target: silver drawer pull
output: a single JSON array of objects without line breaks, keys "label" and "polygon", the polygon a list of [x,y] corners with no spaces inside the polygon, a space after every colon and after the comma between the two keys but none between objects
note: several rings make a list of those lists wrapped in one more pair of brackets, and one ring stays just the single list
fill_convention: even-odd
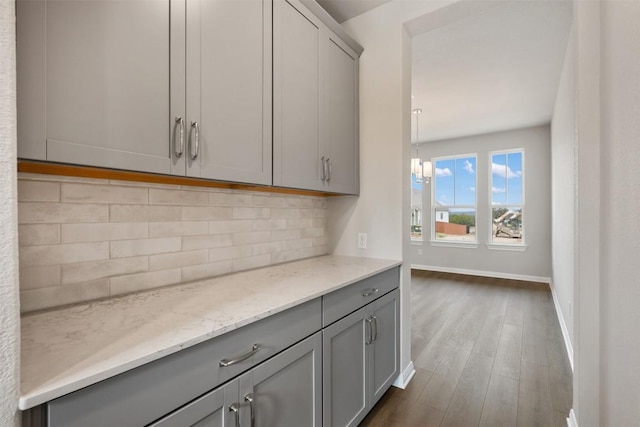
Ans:
[{"label": "silver drawer pull", "polygon": [[369,318],[366,318],[365,321],[367,324],[367,336],[365,340],[365,344],[368,345],[372,344],[373,340],[372,339],[373,335],[372,324],[372,320],[369,316]]},{"label": "silver drawer pull", "polygon": [[240,427],[240,420],[239,415],[240,417],[239,410],[239,406],[237,403],[233,403],[233,404],[229,406],[229,412],[234,412],[235,424],[236,427]]},{"label": "silver drawer pull", "polygon": [[377,317],[374,315],[372,315],[371,318],[373,321],[373,330],[372,337],[371,341],[373,342],[377,341],[378,333],[377,321]]},{"label": "silver drawer pull", "polygon": [[258,344],[254,344],[251,351],[236,358],[232,359],[224,359],[220,360],[219,365],[221,367],[227,367],[241,362],[251,357],[257,353],[262,347]]},{"label": "silver drawer pull", "polygon": [[184,132],[185,128],[184,119],[181,117],[176,117],[175,119],[175,123],[179,126],[180,130],[179,136],[180,145],[179,143],[179,149],[177,144],[176,143],[175,151],[175,155],[178,159],[179,158],[183,155],[184,147]]},{"label": "silver drawer pull", "polygon": [[251,427],[255,427],[255,420],[254,401],[254,397],[252,393],[247,393],[249,394],[245,395],[244,400],[250,404],[250,425]]},{"label": "silver drawer pull", "polygon": [[368,288],[370,289],[365,289],[362,294],[363,297],[367,297],[379,292],[379,289],[377,288]]},{"label": "silver drawer pull", "polygon": [[326,168],[325,157],[324,155],[321,159],[322,170],[321,171],[321,180],[324,181],[326,180]]},{"label": "silver drawer pull", "polygon": [[[195,154],[191,148],[191,143],[190,146],[190,155],[192,160],[196,160],[199,154],[200,148],[200,140],[199,136],[200,130],[200,126],[198,122],[191,122],[191,126],[193,130],[193,133],[195,133],[195,144],[194,146],[195,150]],[[191,142],[191,137],[190,140]]]}]

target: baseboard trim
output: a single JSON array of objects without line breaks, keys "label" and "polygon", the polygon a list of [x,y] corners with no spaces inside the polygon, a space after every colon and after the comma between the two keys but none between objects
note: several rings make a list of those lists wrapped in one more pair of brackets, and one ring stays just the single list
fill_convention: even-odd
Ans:
[{"label": "baseboard trim", "polygon": [[567,353],[572,371],[574,371],[574,353],[567,326],[563,316],[558,297],[556,291],[555,285],[552,280],[550,284],[555,309],[557,316],[561,329]]},{"label": "baseboard trim", "polygon": [[410,268],[418,270],[423,270],[447,273],[460,274],[485,277],[508,279],[532,282],[538,282],[550,284],[551,282],[551,278],[541,276],[523,275],[499,272],[464,269],[416,264],[412,264]]},{"label": "baseboard trim", "polygon": [[567,419],[567,426],[570,427],[578,427],[578,423],[576,418],[575,413],[573,409],[571,409],[570,412],[569,416]]},{"label": "baseboard trim", "polygon": [[416,372],[414,365],[411,360],[400,376],[396,380],[392,385],[395,387],[402,389],[406,389],[406,388],[415,374]]}]

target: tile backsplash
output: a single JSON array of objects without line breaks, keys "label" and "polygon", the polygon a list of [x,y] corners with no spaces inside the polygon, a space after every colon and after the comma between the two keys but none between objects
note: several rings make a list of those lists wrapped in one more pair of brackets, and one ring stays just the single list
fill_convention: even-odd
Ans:
[{"label": "tile backsplash", "polygon": [[32,174],[19,174],[18,188],[19,208],[20,284],[22,312],[27,312],[221,275],[327,253],[327,203],[325,198],[234,190],[154,184]]}]

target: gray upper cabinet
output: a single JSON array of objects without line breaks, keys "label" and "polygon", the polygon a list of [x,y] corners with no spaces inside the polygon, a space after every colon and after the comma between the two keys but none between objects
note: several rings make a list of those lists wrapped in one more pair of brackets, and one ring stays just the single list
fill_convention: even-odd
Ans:
[{"label": "gray upper cabinet", "polygon": [[187,0],[187,38],[186,43],[187,71],[186,116],[188,132],[186,155],[188,176],[258,184],[271,184],[272,168],[271,148],[272,144],[271,125],[272,68],[271,64],[272,4],[270,0],[239,1],[221,0]]},{"label": "gray upper cabinet", "polygon": [[298,0],[274,0],[274,168],[273,183],[280,186],[352,194],[358,194],[358,54],[339,38]]},{"label": "gray upper cabinet", "polygon": [[19,0],[17,3],[19,157],[170,174],[174,168],[170,153],[171,125],[169,121],[170,90],[174,83],[170,78],[170,1],[166,0],[148,2],[126,1],[81,1]]}]

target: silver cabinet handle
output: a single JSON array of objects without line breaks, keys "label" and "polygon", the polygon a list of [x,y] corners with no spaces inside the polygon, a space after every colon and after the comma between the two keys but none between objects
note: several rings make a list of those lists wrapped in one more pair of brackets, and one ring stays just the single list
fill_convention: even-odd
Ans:
[{"label": "silver cabinet handle", "polygon": [[248,393],[250,394],[245,395],[244,400],[250,404],[250,425],[251,427],[255,427],[255,422],[254,401],[254,397],[252,393]]},{"label": "silver cabinet handle", "polygon": [[327,158],[328,169],[328,173],[327,182],[328,182],[331,180],[332,176],[332,162],[330,158]]},{"label": "silver cabinet handle", "polygon": [[363,297],[367,297],[375,294],[380,291],[379,290],[378,288],[367,288],[369,289],[365,289],[362,294]]},{"label": "silver cabinet handle", "polygon": [[177,144],[175,147],[175,156],[179,158],[183,155],[184,149],[184,119],[181,117],[177,117],[175,118],[175,122],[180,128],[180,135],[179,140],[180,144],[179,145],[179,150]]},{"label": "silver cabinet handle", "polygon": [[257,353],[262,347],[258,344],[253,344],[251,351],[244,354],[233,359],[224,359],[220,360],[219,365],[221,367],[227,367],[241,362],[251,357]]},{"label": "silver cabinet handle", "polygon": [[239,410],[240,409],[238,404],[237,403],[233,403],[233,404],[229,406],[229,412],[234,412],[235,424],[236,427],[240,427]]},{"label": "silver cabinet handle", "polygon": [[321,175],[321,180],[324,181],[326,180],[326,158],[323,156],[321,159],[321,170],[322,168]]},{"label": "silver cabinet handle", "polygon": [[377,317],[374,315],[372,315],[371,318],[373,321],[373,330],[372,337],[371,341],[373,342],[377,341],[378,332],[377,323]]},{"label": "silver cabinet handle", "polygon": [[365,342],[366,345],[370,345],[373,341],[372,340],[373,333],[372,328],[372,319],[370,318],[366,318],[365,321],[366,322],[368,327],[367,328],[368,333]]},{"label": "silver cabinet handle", "polygon": [[[198,122],[191,122],[191,126],[195,134],[194,139],[195,137],[195,153],[190,148],[190,153],[192,160],[194,160],[198,157],[199,153],[200,146],[199,139],[199,135],[200,127]],[[191,142],[191,137],[190,140]]]}]

